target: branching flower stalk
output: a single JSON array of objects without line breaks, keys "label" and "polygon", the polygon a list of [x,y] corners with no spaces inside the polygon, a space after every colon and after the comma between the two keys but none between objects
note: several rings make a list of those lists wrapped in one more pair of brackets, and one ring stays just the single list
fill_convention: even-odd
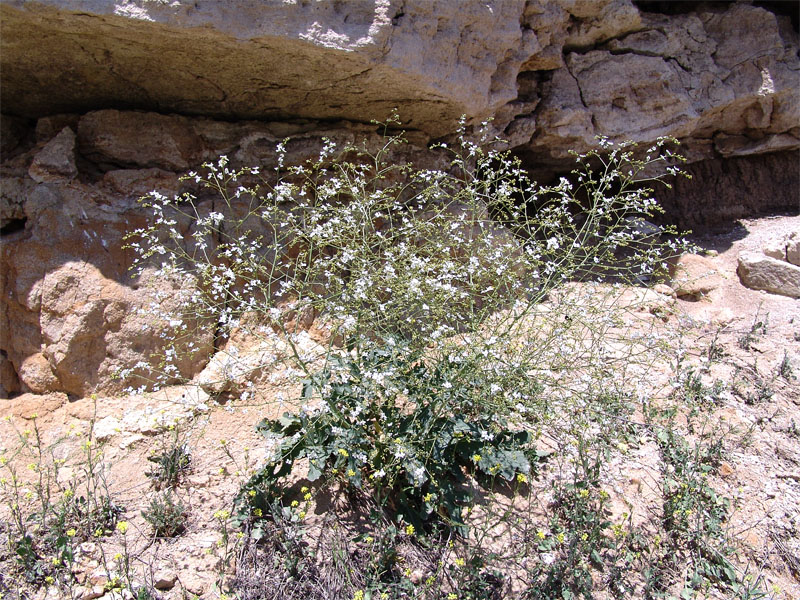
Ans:
[{"label": "branching flower stalk", "polygon": [[[301,164],[289,164],[286,143],[279,144],[275,169],[232,168],[226,156],[187,176],[197,192],[170,198],[154,192],[143,201],[153,212],[152,226],[135,231],[131,245],[137,252],[136,273],[155,272],[157,281],[180,282],[181,314],[153,315],[172,326],[167,352],[154,376],[163,385],[178,376],[179,345],[190,343],[192,326],[245,337],[272,349],[266,364],[242,364],[232,377],[242,380],[281,361],[303,375],[304,391],[294,415],[260,425],[273,451],[272,460],[243,489],[240,514],[268,513],[278,483],[301,457],[310,459],[309,479],[332,479],[366,491],[382,506],[419,529],[438,519],[465,531],[460,509],[469,502],[460,489],[465,475],[512,480],[531,472],[532,441],[558,407],[580,405],[592,414],[592,399],[608,390],[623,398],[647,364],[666,342],[643,329],[630,336],[641,296],[626,294],[624,284],[639,285],[664,273],[667,259],[686,247],[674,233],[646,221],[658,210],[648,185],[662,182],[659,166],[674,174],[681,159],[669,149],[674,140],[662,139],[641,154],[633,144],[614,145],[602,139],[600,150],[577,156],[573,175],[547,187],[532,182],[516,158],[493,142],[480,145],[470,139],[463,123],[455,146],[440,144],[430,151],[443,168],[420,168],[401,160],[404,136],[387,133],[383,141],[339,146],[327,139],[318,156]],[[304,330],[311,322],[328,333],[325,342],[313,341]],[[221,339],[218,344],[236,365],[239,349]]]}]

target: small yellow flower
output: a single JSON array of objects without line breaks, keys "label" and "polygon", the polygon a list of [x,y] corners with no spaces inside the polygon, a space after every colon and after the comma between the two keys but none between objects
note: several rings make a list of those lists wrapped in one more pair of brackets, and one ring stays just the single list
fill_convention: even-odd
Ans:
[{"label": "small yellow flower", "polygon": [[213,515],[214,518],[222,521],[227,520],[230,516],[230,512],[227,510],[217,510]]},{"label": "small yellow flower", "polygon": [[541,529],[539,529],[538,531],[537,529],[536,535],[540,540],[544,540],[546,537],[546,536],[545,532]]},{"label": "small yellow flower", "polygon": [[350,455],[349,454],[346,449],[340,448],[338,450],[338,454],[345,458],[346,458]]},{"label": "small yellow flower", "polygon": [[61,561],[58,557],[54,557],[51,561],[54,566],[60,566],[61,562]]},{"label": "small yellow flower", "polygon": [[481,461],[482,460],[482,456],[481,455],[476,453],[472,457],[473,462],[477,463]]},{"label": "small yellow flower", "polygon": [[518,473],[516,477],[517,481],[522,484],[527,483],[528,480],[525,474],[519,473]]},{"label": "small yellow flower", "polygon": [[304,519],[306,516],[306,511],[300,511],[298,515],[298,516],[300,519]]},{"label": "small yellow flower", "polygon": [[123,558],[121,553],[116,553],[113,558],[114,561],[119,561]]},{"label": "small yellow flower", "polygon": [[98,538],[103,536],[103,530],[100,528],[99,528],[94,531],[94,536]]},{"label": "small yellow flower", "polygon": [[30,463],[27,465],[27,469],[31,471],[36,472],[38,468],[38,466],[34,463]]},{"label": "small yellow flower", "polygon": [[557,536],[556,536],[559,543],[564,543],[565,539],[565,537],[563,533],[558,533]]},{"label": "small yellow flower", "polygon": [[74,496],[74,491],[70,489],[68,489],[63,492],[63,497],[64,499],[68,499]]},{"label": "small yellow flower", "polygon": [[291,503],[291,507],[297,507],[299,504],[300,503],[296,500],[293,500]]},{"label": "small yellow flower", "polygon": [[48,575],[48,576],[45,577],[45,583],[50,584],[54,583],[54,581],[55,581],[53,577]]},{"label": "small yellow flower", "polygon": [[457,600],[458,598],[457,594],[452,592],[448,594],[447,599],[448,600]]},{"label": "small yellow flower", "polygon": [[364,598],[364,592],[361,590],[357,590],[353,595],[353,600],[363,600]]},{"label": "small yellow flower", "polygon": [[224,447],[225,446],[227,445],[227,440],[223,438],[224,439],[220,439],[219,444]]},{"label": "small yellow flower", "polygon": [[347,476],[352,478],[353,477],[356,475],[355,471],[351,469],[350,468],[347,472]]},{"label": "small yellow flower", "polygon": [[312,496],[310,493],[305,493],[304,498],[304,500],[308,501],[311,500]]},{"label": "small yellow flower", "polygon": [[263,513],[262,509],[259,508],[255,508],[253,512],[254,516],[259,517],[260,517],[264,514]]},{"label": "small yellow flower", "polygon": [[407,525],[405,529],[405,533],[410,536],[412,536],[415,534],[415,530],[414,525],[410,524],[408,525]]},{"label": "small yellow flower", "polygon": [[257,496],[256,495],[256,491],[254,490],[249,490],[248,492],[248,496],[253,497]]},{"label": "small yellow flower", "polygon": [[374,538],[371,536],[366,536],[368,537],[364,538],[365,542],[366,542],[369,544],[373,543],[374,542]]},{"label": "small yellow flower", "polygon": [[589,491],[586,489],[581,489],[579,492],[579,496],[584,499],[588,497],[589,495]]},{"label": "small yellow flower", "polygon": [[126,521],[121,521],[117,524],[116,528],[120,533],[125,534],[127,531],[129,527],[129,523]]},{"label": "small yellow flower", "polygon": [[433,495],[432,493],[428,493],[424,496],[423,500],[426,502],[431,502],[432,498],[433,500]]},{"label": "small yellow flower", "polygon": [[305,494],[305,493],[309,492],[309,488],[307,486],[303,486],[300,491]]},{"label": "small yellow flower", "polygon": [[462,558],[456,558],[454,562],[457,567],[464,567],[465,565],[465,560]]},{"label": "small yellow flower", "polygon": [[236,538],[238,539],[242,539],[244,536],[244,532],[240,531],[236,533]]},{"label": "small yellow flower", "polygon": [[66,531],[66,535],[71,538],[75,536],[77,533],[77,531],[73,528],[71,528]]}]

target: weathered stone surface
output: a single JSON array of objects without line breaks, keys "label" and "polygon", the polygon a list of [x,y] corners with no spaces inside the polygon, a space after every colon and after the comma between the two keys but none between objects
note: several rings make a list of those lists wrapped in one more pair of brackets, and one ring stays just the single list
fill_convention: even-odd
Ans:
[{"label": "weathered stone surface", "polygon": [[[708,142],[696,159],[753,154],[799,148],[800,128],[798,36],[787,18],[750,4],[699,3],[677,14],[658,14],[626,0],[509,1],[490,4],[472,0],[457,3],[389,0],[268,4],[248,0],[234,4],[130,0],[116,3],[3,0],[2,102],[7,113],[37,117],[58,112],[79,112],[111,106],[235,119],[343,119],[361,123],[384,118],[397,107],[406,127],[435,137],[451,134],[461,113],[473,124],[493,116],[494,129],[541,160],[562,160],[567,150],[594,146],[594,135],[651,142],[659,133]],[[188,131],[174,136],[173,123],[165,121],[164,140],[157,126],[137,157],[123,157],[126,163],[145,167],[147,148],[170,154],[177,165],[187,164],[203,145]],[[103,156],[109,146],[103,143],[89,149]],[[147,117],[142,125],[155,126],[159,118]]]},{"label": "weathered stone surface", "polygon": [[31,178],[38,183],[55,182],[65,179],[74,179],[78,173],[75,161],[75,144],[76,138],[74,132],[68,127],[66,127],[46,144],[43,149],[36,154],[28,171]]},{"label": "weathered stone surface", "polygon": [[800,267],[761,254],[749,252],[742,252],[739,257],[738,269],[737,271],[742,284],[752,289],[762,290],[795,298],[800,298]]},{"label": "weathered stone surface", "polygon": [[[657,4],[627,0],[531,0],[440,2],[424,0],[374,0],[285,3],[122,0],[117,2],[0,0],[0,101],[3,107],[0,224],[2,229],[0,351],[6,352],[0,392],[63,390],[75,394],[119,388],[110,375],[164,349],[150,332],[142,333],[146,278],[134,284],[125,273],[133,255],[121,249],[123,234],[144,222],[134,200],[155,188],[169,195],[193,188],[178,180],[179,173],[226,153],[234,164],[275,166],[277,142],[289,137],[287,162],[316,157],[325,137],[342,142],[366,141],[374,149],[381,139],[370,119],[383,120],[396,107],[412,141],[401,158],[422,157],[421,164],[438,166],[438,157],[425,149],[432,139],[452,136],[462,113],[470,126],[492,117],[491,132],[503,136],[528,165],[550,175],[572,167],[568,151],[594,148],[596,135],[650,142],[660,134],[680,137],[694,179],[657,192],[667,211],[685,227],[704,227],[765,211],[797,211],[800,182],[800,67],[797,32],[781,10],[744,3],[696,3],[661,15]],[[677,289],[678,295],[706,294],[714,278],[704,277]],[[183,375],[196,375],[204,361],[197,357],[180,366]],[[173,309],[176,288],[167,288],[163,310]],[[800,262],[796,243],[785,247],[789,262]]]},{"label": "weathered stone surface", "polygon": [[[113,377],[119,369],[133,369],[139,361],[148,361],[152,353],[163,353],[166,342],[158,337],[166,326],[153,319],[154,312],[149,295],[135,288],[148,286],[148,272],[135,282],[127,272],[133,256],[124,246],[123,236],[144,221],[123,202],[112,207],[107,197],[93,189],[74,183],[59,188],[45,183],[29,189],[23,207],[29,228],[4,241],[0,263],[3,291],[0,319],[0,345],[18,375],[22,389],[40,392],[59,390],[82,396],[95,391],[119,391],[127,384]],[[192,376],[206,360],[211,332],[200,333],[197,355],[184,357],[176,366],[183,375]],[[162,282],[164,297],[156,309],[177,314],[176,286]]]},{"label": "weathered stone surface", "polygon": [[800,232],[794,232],[787,241],[786,248],[786,260],[790,263],[794,265],[800,266]]},{"label": "weathered stone surface", "polygon": [[707,294],[724,283],[724,277],[719,271],[716,264],[712,259],[693,254],[683,254],[671,267],[670,272],[672,280],[671,286],[678,297],[693,297],[697,298]]},{"label": "weathered stone surface", "polygon": [[780,260],[786,260],[786,240],[782,239],[772,240],[761,248],[764,255],[773,258]]},{"label": "weathered stone surface", "polygon": [[175,585],[178,579],[176,571],[163,569],[158,571],[157,571],[153,577],[153,585],[155,589],[164,591],[172,589]]},{"label": "weathered stone surface", "polygon": [[573,53],[567,44],[565,65],[552,75],[542,90],[542,104],[536,111],[537,129],[524,151],[540,161],[561,158],[569,147],[580,150],[594,146],[594,135],[648,142],[663,134],[691,141],[710,140],[714,143],[705,147],[694,143],[694,160],[720,156],[740,156],[800,148],[800,105],[797,101],[800,84],[800,63],[797,56],[798,35],[783,18],[758,7],[738,3],[728,6],[699,5],[696,11],[671,16],[642,12],[639,24],[630,19],[608,43],[584,47]]},{"label": "weathered stone surface", "polygon": [[[524,35],[519,22],[525,2],[518,0],[487,5],[481,2],[435,3],[419,0],[412,2],[363,2],[265,3],[249,0],[235,3],[155,2],[67,2],[48,0],[36,4],[13,0],[3,2],[3,104],[9,112],[37,117],[54,112],[81,112],[103,105],[238,118],[344,118],[361,122],[383,117],[403,100],[403,113],[410,126],[437,134],[445,133],[462,113],[485,116],[516,96],[515,79],[519,66],[535,45],[535,35]],[[35,81],[26,74],[37,72]]]}]

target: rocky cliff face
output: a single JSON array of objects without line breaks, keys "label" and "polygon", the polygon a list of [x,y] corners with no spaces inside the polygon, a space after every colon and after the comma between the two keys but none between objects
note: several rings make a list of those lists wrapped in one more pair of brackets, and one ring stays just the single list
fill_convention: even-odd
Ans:
[{"label": "rocky cliff face", "polygon": [[[496,2],[407,0],[259,2],[119,1],[1,0],[0,104],[3,111],[0,222],[3,233],[0,392],[61,390],[78,395],[120,387],[112,373],[131,368],[164,345],[141,329],[152,299],[143,293],[148,275],[133,282],[126,273],[132,257],[124,248],[123,234],[144,221],[134,199],[151,189],[177,193],[179,173],[224,153],[240,164],[274,164],[276,142],[291,136],[290,153],[299,159],[316,153],[324,136],[344,141],[375,135],[370,119],[382,120],[396,107],[414,145],[409,151],[426,160],[427,143],[452,136],[462,114],[470,125],[490,119],[493,132],[504,138],[534,172],[546,177],[570,168],[568,151],[592,148],[596,135],[647,142],[666,134],[680,138],[695,175],[664,198],[674,217],[687,225],[705,225],[767,210],[798,211],[798,149],[800,145],[800,68],[797,6],[792,3],[746,2],[673,3],[620,0],[501,0]],[[183,375],[196,374],[211,352],[211,331],[181,368]],[[163,293],[161,310],[168,311],[171,293]]]}]

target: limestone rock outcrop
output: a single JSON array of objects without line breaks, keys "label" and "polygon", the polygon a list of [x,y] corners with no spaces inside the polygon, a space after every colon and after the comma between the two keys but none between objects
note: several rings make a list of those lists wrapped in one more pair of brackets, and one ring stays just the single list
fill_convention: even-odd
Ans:
[{"label": "limestone rock outcrop", "polygon": [[[749,3],[687,3],[665,15],[663,4],[628,0],[524,0],[441,2],[422,0],[378,0],[265,3],[249,0],[234,3],[130,0],[107,2],[48,0],[2,0],[2,102],[4,112],[27,117],[114,107],[242,120],[342,119],[363,123],[384,118],[397,107],[407,127],[435,138],[451,134],[462,113],[471,124],[492,118],[495,131],[510,140],[511,145],[542,161],[561,161],[569,150],[592,148],[596,135],[647,142],[662,134],[692,141],[693,159],[748,155],[800,148],[800,66],[797,25],[788,6],[783,15]],[[147,141],[140,154],[157,145],[158,137]],[[175,149],[181,157],[194,151],[190,146]]]},{"label": "limestone rock outcrop", "polygon": [[[669,3],[627,0],[502,0],[498,1],[360,0],[198,2],[138,0],[0,0],[0,374],[0,394],[66,392],[76,395],[122,389],[114,373],[131,370],[167,349],[167,341],[143,329],[152,300],[144,289],[156,283],[148,272],[134,281],[128,272],[134,254],[125,248],[124,234],[146,222],[135,199],[155,188],[168,195],[190,190],[179,175],[225,153],[234,164],[276,166],[276,145],[287,137],[287,162],[314,157],[328,138],[341,142],[363,141],[377,148],[382,139],[373,119],[383,121],[396,108],[410,140],[405,157],[436,167],[440,158],[428,144],[455,138],[461,114],[470,135],[484,120],[541,180],[568,172],[573,162],[568,151],[594,148],[597,135],[649,143],[663,135],[679,137],[695,179],[677,181],[673,191],[659,191],[671,218],[691,228],[769,210],[800,211],[800,66],[797,15],[778,2]],[[176,367],[188,379],[202,371],[215,345],[213,323],[202,325],[195,353]],[[159,311],[169,313],[182,286],[164,281]]]}]

